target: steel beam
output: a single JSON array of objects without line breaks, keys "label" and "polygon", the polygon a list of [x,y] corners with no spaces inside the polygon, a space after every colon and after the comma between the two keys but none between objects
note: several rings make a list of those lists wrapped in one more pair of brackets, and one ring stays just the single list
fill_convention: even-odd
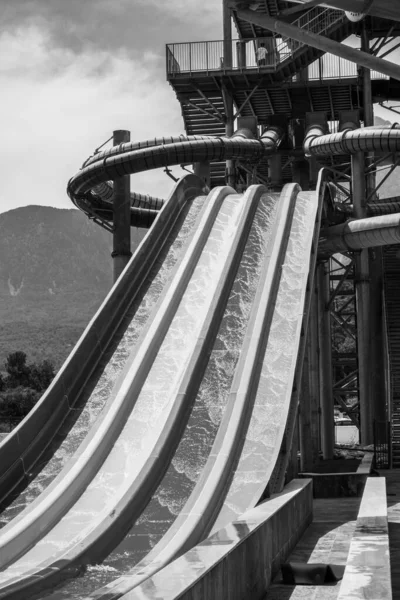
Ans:
[{"label": "steel beam", "polygon": [[240,19],[244,20],[284,36],[286,36],[304,44],[335,55],[355,63],[368,69],[374,70],[400,81],[400,66],[357,49],[345,45],[325,37],[297,27],[261,13],[255,12],[251,10],[238,10],[237,15]]},{"label": "steel beam", "polygon": [[329,287],[329,269],[328,262],[324,262],[318,266],[318,332],[320,356],[319,355],[320,379],[321,435],[321,443],[323,456],[324,460],[333,458],[334,442],[334,402],[333,389],[332,366],[331,332],[330,327],[330,312],[328,306],[330,290]]}]

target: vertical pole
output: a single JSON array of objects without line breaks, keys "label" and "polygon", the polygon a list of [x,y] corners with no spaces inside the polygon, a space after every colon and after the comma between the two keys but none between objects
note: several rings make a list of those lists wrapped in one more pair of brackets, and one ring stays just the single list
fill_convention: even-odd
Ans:
[{"label": "vertical pole", "polygon": [[231,13],[231,9],[228,5],[228,0],[223,0],[223,46],[224,50],[223,63],[224,70],[231,69],[232,67],[232,36]]},{"label": "vertical pole", "polygon": [[201,178],[204,182],[204,184],[208,187],[206,188],[210,188],[210,181],[211,183],[210,174],[210,163],[206,161],[202,161],[204,162],[197,162],[193,164],[193,168],[194,174]]},{"label": "vertical pole", "polygon": [[[373,443],[365,441],[373,436],[373,428],[372,419],[381,419],[382,391],[384,386],[382,364],[382,328],[383,324],[382,317],[381,295],[382,283],[382,250],[378,248],[369,251],[369,270],[368,274],[369,282],[368,287],[369,303],[365,310],[368,314],[369,337],[368,342],[368,377],[369,403],[368,410],[364,418],[371,420],[371,424],[364,433],[363,443]],[[374,126],[374,115],[371,82],[371,73],[369,69],[363,68],[364,126]],[[361,43],[361,49],[365,52],[370,53],[370,44],[368,28],[368,19],[364,19],[362,24]],[[366,197],[374,201],[374,191],[376,187],[376,174],[372,172],[366,176]],[[374,153],[368,153],[369,165],[374,157]]]},{"label": "vertical pole", "polygon": [[[374,125],[374,120],[372,96],[371,79],[371,74],[370,69],[363,67],[362,71],[363,75],[363,79],[364,117],[364,125],[368,127]],[[361,46],[361,50],[367,53],[370,53],[369,36],[367,26],[367,21],[365,18],[362,23]]]},{"label": "vertical pole", "polygon": [[328,306],[330,292],[329,283],[329,263],[325,262],[318,266],[318,282],[319,298],[318,315],[320,370],[320,376],[321,384],[320,388],[321,424],[321,442],[323,457],[325,459],[332,459],[334,447],[334,406],[333,389],[332,366],[331,338],[330,321],[330,312]]},{"label": "vertical pole", "polygon": [[299,417],[300,417],[300,438],[301,472],[307,472],[311,471],[314,464],[318,461],[319,449],[319,388],[318,365],[318,331],[317,296],[315,288],[312,295],[308,327],[307,346],[304,360],[301,397]]},{"label": "vertical pole", "polygon": [[310,332],[308,332],[307,338],[307,347],[305,353],[303,364],[303,373],[301,383],[301,398],[299,406],[299,426],[300,448],[300,470],[303,472],[311,471],[313,463],[312,443],[311,434],[311,405],[310,366],[309,343]]},{"label": "vertical pole", "polygon": [[319,398],[320,390],[319,367],[319,354],[318,331],[318,298],[317,289],[315,286],[312,301],[309,320],[309,369],[310,385],[311,407],[311,440],[313,464],[317,462],[319,458],[320,442],[320,405]]},{"label": "vertical pole", "polygon": [[[233,104],[233,100],[232,96],[229,91],[225,88],[223,88],[223,94],[226,117],[226,122],[225,129],[226,137],[230,137],[234,134]],[[235,188],[236,179],[235,174],[235,161],[228,159],[226,162],[226,183],[234,188]]]},{"label": "vertical pole", "polygon": [[[370,300],[369,277],[369,258],[368,249],[364,249],[355,254],[355,278],[357,321],[357,346],[359,381],[360,421],[360,442],[367,445],[373,443],[373,430],[370,389],[370,366],[369,361],[370,339]],[[363,152],[352,155],[352,190],[354,218],[364,218],[366,214],[365,158]]]},{"label": "vertical pole", "polygon": [[[231,9],[228,5],[228,0],[223,0],[223,33],[224,55],[223,62],[225,70],[232,68],[232,34]],[[233,118],[234,114],[233,107],[233,97],[224,87],[224,101],[226,117],[226,127],[225,132],[227,137],[231,137],[234,132],[234,122]],[[235,168],[234,161],[230,160],[226,160],[226,181],[228,185],[235,186]]]},{"label": "vertical pole", "polygon": [[[113,280],[114,284],[131,258],[131,235],[130,210],[131,206],[130,195],[130,175],[124,175],[114,179],[113,208],[113,249],[112,253],[113,263]],[[113,146],[130,141],[130,132],[126,130],[115,130],[113,133]]]}]

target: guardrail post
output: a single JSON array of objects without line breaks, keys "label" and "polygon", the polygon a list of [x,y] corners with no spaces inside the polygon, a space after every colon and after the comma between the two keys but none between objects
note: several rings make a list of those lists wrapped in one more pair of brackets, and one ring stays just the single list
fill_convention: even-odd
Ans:
[{"label": "guardrail post", "polygon": [[[131,233],[130,210],[131,206],[130,193],[130,175],[124,175],[114,179],[113,208],[113,249],[112,253],[113,263],[113,278],[114,284],[122,272],[132,256],[131,249]],[[115,130],[113,133],[113,145],[115,146],[130,141],[130,132],[126,130]]]}]

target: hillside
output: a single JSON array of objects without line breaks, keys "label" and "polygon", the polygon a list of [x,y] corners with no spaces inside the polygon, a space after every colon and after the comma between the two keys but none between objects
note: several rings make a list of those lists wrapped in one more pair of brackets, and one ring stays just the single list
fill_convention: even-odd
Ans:
[{"label": "hillside", "polygon": [[91,222],[79,210],[63,210],[41,206],[28,206],[0,214],[0,371],[8,353],[20,349],[27,353],[29,362],[49,359],[59,368],[112,285],[111,234]]}]

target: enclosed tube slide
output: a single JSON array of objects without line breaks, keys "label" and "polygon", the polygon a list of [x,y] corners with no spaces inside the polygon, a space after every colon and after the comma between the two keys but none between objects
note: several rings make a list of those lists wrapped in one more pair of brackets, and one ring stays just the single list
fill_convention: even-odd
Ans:
[{"label": "enclosed tube slide", "polygon": [[355,220],[322,230],[319,242],[318,251],[321,256],[329,256],[336,252],[356,251],[365,248],[369,248],[400,243],[400,213]]},{"label": "enclosed tube slide", "polygon": [[[399,219],[400,205],[399,198],[395,197],[376,203],[370,203],[367,207],[367,213],[372,217],[348,222],[332,227],[323,230],[319,246],[319,251],[322,256],[328,256],[336,252],[361,249],[399,243],[400,239]],[[396,153],[400,151],[400,129],[398,123],[389,128],[371,127],[359,129],[346,128],[342,132],[326,135],[323,127],[319,125],[312,126],[308,129],[303,146],[306,156],[322,156],[355,154],[359,152]],[[335,210],[349,217],[352,206],[338,203],[334,203]]]},{"label": "enclosed tube slide", "polygon": [[[89,216],[96,216],[109,221],[112,217],[112,187],[109,181],[119,176],[181,164],[206,161],[217,161],[240,158],[255,161],[265,156],[276,152],[284,134],[283,129],[271,125],[263,134],[259,140],[254,139],[254,135],[247,128],[235,132],[231,138],[204,136],[182,136],[167,138],[157,138],[137,143],[129,142],[95,154],[85,162],[82,169],[68,183],[67,191],[74,204]],[[149,227],[162,203],[160,199],[149,198],[149,203],[143,198],[134,194],[131,210],[131,225]]]}]

